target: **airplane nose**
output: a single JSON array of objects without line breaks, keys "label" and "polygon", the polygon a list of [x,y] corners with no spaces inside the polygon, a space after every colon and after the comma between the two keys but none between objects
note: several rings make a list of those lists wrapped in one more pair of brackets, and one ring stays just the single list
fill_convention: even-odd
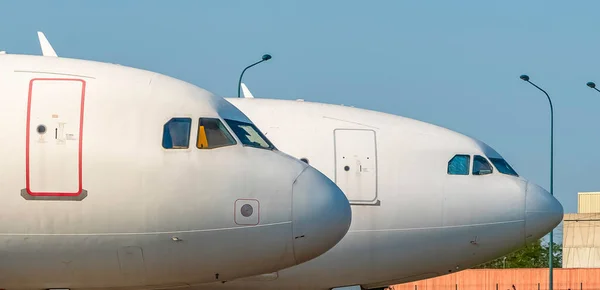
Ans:
[{"label": "airplane nose", "polygon": [[529,182],[527,186],[526,199],[525,228],[526,242],[530,242],[541,238],[557,226],[563,220],[563,208],[559,201],[551,195],[548,191],[537,185]]},{"label": "airplane nose", "polygon": [[300,174],[293,185],[293,225],[294,253],[297,264],[310,260],[326,252],[337,244],[345,235],[350,227],[351,219],[351,210],[349,202],[345,195],[334,182],[317,170],[309,166]]}]

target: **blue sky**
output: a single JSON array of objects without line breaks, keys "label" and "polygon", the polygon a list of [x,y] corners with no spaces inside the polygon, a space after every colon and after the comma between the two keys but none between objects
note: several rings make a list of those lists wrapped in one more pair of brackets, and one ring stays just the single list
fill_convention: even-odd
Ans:
[{"label": "blue sky", "polygon": [[489,144],[505,157],[521,175],[549,189],[549,108],[545,96],[535,88],[519,79],[519,75],[527,73],[533,82],[546,89],[553,99],[555,110],[555,194],[568,212],[577,212],[577,191],[600,191],[600,152],[597,148],[600,140],[600,94],[585,86],[586,81],[594,80],[600,83],[600,61],[597,56],[600,46],[600,2],[596,1],[239,1],[20,1],[1,1],[0,18],[0,49],[11,53],[40,54],[36,31],[44,31],[60,56],[110,62],[160,72],[195,84],[223,96],[236,96],[238,75],[245,66],[257,60],[265,53],[273,54],[273,59],[247,71],[244,80],[255,96],[263,98],[294,99],[349,105],[401,115],[440,125],[477,138]]}]

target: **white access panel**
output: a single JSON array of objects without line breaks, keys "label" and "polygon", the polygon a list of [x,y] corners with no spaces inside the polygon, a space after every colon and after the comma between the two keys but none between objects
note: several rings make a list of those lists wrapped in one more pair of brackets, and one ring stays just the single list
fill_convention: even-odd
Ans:
[{"label": "white access panel", "polygon": [[258,225],[260,222],[260,204],[258,200],[254,199],[239,199],[235,201],[234,210],[234,220],[237,225]]},{"label": "white access panel", "polygon": [[376,139],[375,132],[372,130],[334,129],[335,155],[335,171],[336,177],[335,181],[338,186],[344,192],[351,203],[375,203],[377,200],[377,170]]},{"label": "white access panel", "polygon": [[80,133],[82,133],[85,90],[85,81],[73,79],[33,79],[30,83],[28,106],[27,133],[27,152],[26,156],[27,192],[33,196],[78,196],[82,191],[81,152],[82,146]]}]

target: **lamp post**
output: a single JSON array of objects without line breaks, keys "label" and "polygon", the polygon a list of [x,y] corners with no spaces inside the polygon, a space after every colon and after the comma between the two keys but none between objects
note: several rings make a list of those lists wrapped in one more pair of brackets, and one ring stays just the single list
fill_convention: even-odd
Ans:
[{"label": "lamp post", "polygon": [[250,65],[245,68],[242,72],[239,79],[238,86],[238,98],[240,98],[241,84],[242,78],[245,71],[251,67],[252,67],[260,63],[268,60],[272,58],[271,55],[267,54],[263,55],[261,60]]},{"label": "lamp post", "polygon": [[594,82],[588,82],[586,85],[591,88],[596,90],[596,91],[600,92],[600,91],[597,87],[596,89],[596,86]]},{"label": "lamp post", "polygon": [[[551,126],[550,139],[550,194],[553,195],[553,108],[551,100],[548,94],[542,89],[530,81],[528,75],[521,75],[520,79],[529,83],[541,91],[546,95],[550,105],[551,121],[550,128]],[[549,290],[553,290],[553,228],[550,233],[549,242]]]}]

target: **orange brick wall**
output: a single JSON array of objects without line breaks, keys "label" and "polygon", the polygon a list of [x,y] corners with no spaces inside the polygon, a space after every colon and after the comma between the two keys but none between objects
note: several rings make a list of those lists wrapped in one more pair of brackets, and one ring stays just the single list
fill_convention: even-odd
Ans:
[{"label": "orange brick wall", "polygon": [[[544,290],[548,289],[548,284],[549,272],[547,268],[542,268],[538,269],[485,269],[467,270],[456,273],[434,278],[392,286],[391,289],[396,290],[504,290],[535,290],[537,289]],[[553,270],[554,290],[600,290],[600,268],[582,269],[568,269],[556,268]]]}]

